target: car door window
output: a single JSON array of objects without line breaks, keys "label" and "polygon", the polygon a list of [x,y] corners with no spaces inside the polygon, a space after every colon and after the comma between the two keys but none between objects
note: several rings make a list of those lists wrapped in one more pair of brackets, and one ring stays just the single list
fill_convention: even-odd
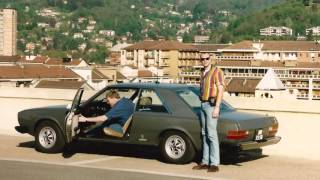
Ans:
[{"label": "car door window", "polygon": [[101,94],[97,97],[96,96],[95,101],[104,100],[106,96],[107,93],[113,90],[113,91],[117,91],[119,94],[121,99],[122,98],[127,98],[132,100],[133,101],[137,101],[138,89],[124,88],[110,88],[112,89],[108,89]]},{"label": "car door window", "polygon": [[136,107],[136,111],[151,112],[159,112],[168,113],[168,111],[161,100],[157,94],[154,90],[149,90],[145,89],[141,91],[141,94],[139,98],[138,103]]},{"label": "car door window", "polygon": [[114,90],[118,92],[120,96],[120,98],[126,98],[130,99],[136,104],[138,100],[139,89],[125,88],[110,88],[108,89],[107,89],[99,95],[89,102],[83,107],[81,112],[84,116],[89,117],[94,117],[102,115],[109,111],[111,108],[109,104],[107,104],[106,99],[106,94],[112,90]]}]

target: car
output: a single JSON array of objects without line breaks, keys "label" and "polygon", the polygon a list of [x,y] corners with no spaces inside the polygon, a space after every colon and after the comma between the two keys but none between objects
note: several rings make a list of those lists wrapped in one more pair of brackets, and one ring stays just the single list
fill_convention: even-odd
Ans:
[{"label": "car", "polygon": [[[167,162],[171,163],[182,164],[192,161],[198,153],[202,152],[202,141],[200,121],[199,118],[201,101],[199,99],[199,87],[192,85],[156,83],[123,83],[121,84],[109,85],[95,94],[87,100],[82,100],[85,90],[80,88],[76,94],[71,107],[64,105],[30,109],[18,112],[18,118],[19,126],[16,126],[16,130],[21,133],[28,133],[35,137],[35,146],[36,150],[46,153],[54,153],[61,152],[65,146],[75,141],[94,141],[138,145],[149,145],[159,147],[162,159]],[[251,113],[239,112],[223,100],[217,127],[220,145],[222,151],[233,152],[240,152],[248,150],[255,150],[265,146],[278,143],[282,137],[276,136],[278,129],[278,121],[274,116],[260,115]],[[131,121],[127,121],[125,129],[122,136],[118,137],[102,132],[93,137],[86,136],[85,131],[96,126],[94,123],[79,123],[78,118],[80,113],[86,117],[93,117],[105,114],[111,107],[104,101],[106,93],[114,89],[119,92],[120,96],[131,99],[135,105],[135,111],[132,117]]]}]

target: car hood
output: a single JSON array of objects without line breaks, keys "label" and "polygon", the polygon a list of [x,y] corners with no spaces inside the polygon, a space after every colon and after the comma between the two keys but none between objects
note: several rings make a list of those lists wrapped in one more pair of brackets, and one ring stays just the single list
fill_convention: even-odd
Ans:
[{"label": "car hood", "polygon": [[62,110],[66,110],[68,109],[67,105],[56,105],[52,106],[46,106],[42,107],[34,108],[23,110],[24,111],[31,111],[46,110],[59,110],[57,109],[61,110],[64,109]]}]

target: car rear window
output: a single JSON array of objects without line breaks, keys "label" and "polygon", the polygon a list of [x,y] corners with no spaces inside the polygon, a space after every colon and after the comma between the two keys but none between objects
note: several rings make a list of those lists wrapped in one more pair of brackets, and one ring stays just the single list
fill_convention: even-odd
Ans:
[{"label": "car rear window", "polygon": [[[200,91],[199,88],[190,87],[189,89],[178,90],[177,92],[180,97],[195,111],[196,111],[200,110],[201,106],[201,102],[199,98]],[[221,112],[231,111],[235,110],[231,105],[224,101],[221,104],[220,108]]]}]

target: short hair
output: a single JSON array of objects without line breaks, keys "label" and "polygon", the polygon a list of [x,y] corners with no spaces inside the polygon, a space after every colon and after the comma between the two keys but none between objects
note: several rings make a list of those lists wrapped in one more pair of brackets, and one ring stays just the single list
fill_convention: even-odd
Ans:
[{"label": "short hair", "polygon": [[106,98],[115,98],[120,99],[120,97],[119,93],[115,90],[110,90],[110,91],[106,93]]}]

